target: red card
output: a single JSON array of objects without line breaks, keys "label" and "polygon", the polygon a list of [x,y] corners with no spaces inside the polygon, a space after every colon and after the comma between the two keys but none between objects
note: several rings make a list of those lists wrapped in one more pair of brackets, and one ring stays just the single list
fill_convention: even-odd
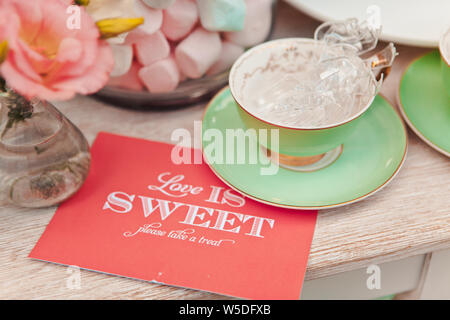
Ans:
[{"label": "red card", "polygon": [[76,195],[61,205],[30,255],[31,258],[117,275],[170,285],[210,291],[226,295],[252,299],[299,299],[317,215],[317,211],[297,211],[267,206],[244,197],[223,184],[205,164],[177,165],[172,162],[170,157],[173,145],[157,142],[100,133],[92,148],[92,164],[90,174],[84,185]]}]

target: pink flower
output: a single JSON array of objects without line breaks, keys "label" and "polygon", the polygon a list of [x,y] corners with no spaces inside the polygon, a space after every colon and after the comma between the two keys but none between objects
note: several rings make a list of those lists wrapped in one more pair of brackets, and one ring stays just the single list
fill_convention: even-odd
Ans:
[{"label": "pink flower", "polygon": [[91,94],[101,89],[107,82],[114,65],[113,55],[111,49],[106,41],[100,39],[100,34],[94,22],[86,12],[84,8],[80,8],[80,29],[68,29],[67,22],[70,14],[66,13],[68,0],[35,0],[31,1],[17,0],[0,0],[0,20],[2,25],[0,29],[0,41],[7,40],[9,49],[8,56],[4,63],[0,65],[0,72],[11,88],[28,98],[37,97],[44,100],[64,100],[72,98],[76,93],[85,94]]}]

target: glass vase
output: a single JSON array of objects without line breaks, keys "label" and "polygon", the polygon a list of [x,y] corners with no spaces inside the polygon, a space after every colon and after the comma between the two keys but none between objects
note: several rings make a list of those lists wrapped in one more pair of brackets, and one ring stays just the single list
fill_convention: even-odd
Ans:
[{"label": "glass vase", "polygon": [[87,176],[90,164],[90,154],[88,142],[78,128],[74,125],[51,104],[47,102],[36,100],[29,101],[16,93],[11,91],[0,95],[0,204],[11,204],[23,207],[46,207],[55,205],[65,200],[71,196],[81,187]]}]

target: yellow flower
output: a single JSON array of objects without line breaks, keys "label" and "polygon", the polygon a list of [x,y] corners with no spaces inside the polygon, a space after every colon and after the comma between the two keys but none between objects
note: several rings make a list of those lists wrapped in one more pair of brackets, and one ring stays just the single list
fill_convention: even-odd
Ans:
[{"label": "yellow flower", "polygon": [[89,5],[90,1],[91,0],[75,0],[75,4],[82,6],[86,6]]},{"label": "yellow flower", "polygon": [[[85,7],[90,16],[97,22],[108,19],[117,18],[137,18],[141,16],[136,10],[135,1],[141,1],[139,0],[90,0],[88,6]],[[118,36],[110,36],[106,37],[111,44],[122,44],[125,40],[127,33],[123,33]]]},{"label": "yellow flower", "polygon": [[6,59],[8,52],[8,43],[5,39],[4,41],[0,42],[0,64],[4,62]]},{"label": "yellow flower", "polygon": [[144,18],[117,18],[105,19],[101,20],[96,23],[100,31],[102,38],[105,39],[116,37],[120,34],[128,32],[134,29],[140,25],[144,23]]}]

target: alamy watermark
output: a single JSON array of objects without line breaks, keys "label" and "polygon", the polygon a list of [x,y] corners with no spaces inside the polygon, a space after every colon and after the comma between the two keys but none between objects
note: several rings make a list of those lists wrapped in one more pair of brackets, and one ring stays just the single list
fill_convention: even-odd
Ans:
[{"label": "alamy watermark", "polygon": [[[279,133],[279,129],[246,129],[226,129],[225,132],[212,128],[202,131],[202,121],[194,121],[194,135],[192,136],[189,130],[182,128],[177,129],[172,132],[171,140],[176,143],[171,153],[171,161],[175,164],[203,164],[203,157],[200,153],[192,151],[191,147],[201,149],[203,140],[203,153],[206,160],[211,164],[244,165],[242,164],[260,165],[260,175],[275,175],[278,171]],[[261,146],[270,146],[271,153],[270,158]]]},{"label": "alamy watermark", "polygon": [[81,9],[79,6],[75,5],[71,5],[67,7],[66,12],[68,15],[68,17],[66,21],[66,27],[70,30],[77,30],[81,29]]},{"label": "alamy watermark", "polygon": [[368,266],[365,273],[370,274],[366,281],[366,285],[369,290],[380,290],[381,288],[381,268],[377,265],[373,264],[369,266]]},{"label": "alamy watermark", "polygon": [[80,290],[81,288],[81,275],[80,268],[77,266],[72,265],[67,267],[66,273],[70,275],[68,277],[66,280],[66,288],[70,290]]}]

